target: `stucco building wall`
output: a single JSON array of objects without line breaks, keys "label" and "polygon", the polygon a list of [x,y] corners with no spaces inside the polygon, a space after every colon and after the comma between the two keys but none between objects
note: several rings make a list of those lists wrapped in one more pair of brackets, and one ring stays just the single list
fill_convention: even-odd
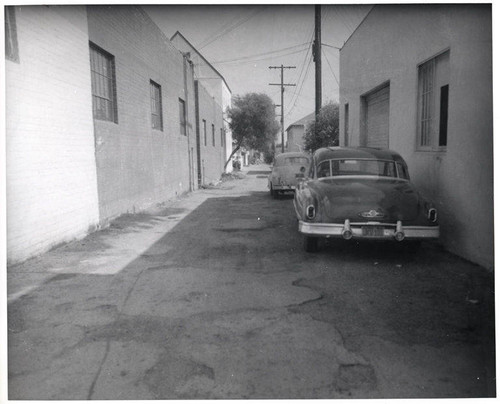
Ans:
[{"label": "stucco building wall", "polygon": [[[362,96],[382,85],[390,84],[389,130],[389,148],[399,151],[408,163],[413,182],[438,204],[441,228],[441,240],[445,247],[455,253],[489,268],[493,266],[493,146],[492,99],[492,37],[490,5],[379,5],[373,9],[340,51],[340,141],[344,144],[345,117],[346,103],[349,111],[348,124],[350,145],[359,145],[363,122]],[[448,138],[445,150],[419,151],[417,144],[418,84],[418,66],[448,49],[450,58],[449,85]]]},{"label": "stucco building wall", "polygon": [[[223,171],[225,152],[221,131],[223,128],[223,118],[220,106],[204,87],[196,81],[198,101],[198,115],[200,143],[200,152],[199,150],[201,173],[201,185],[207,185],[215,182],[219,180]],[[204,122],[206,123],[206,141],[205,143]],[[212,124],[214,129],[214,136],[212,133]]]},{"label": "stucco building wall", "polygon": [[[191,68],[182,55],[170,42],[139,6],[88,6],[89,40],[115,57],[118,123],[94,119],[99,196],[100,218],[105,221],[124,213],[133,212],[188,191],[196,184],[196,144],[194,118],[194,90]],[[151,118],[150,79],[160,85],[162,96],[163,130],[152,129]],[[185,102],[187,110],[187,135],[182,135],[179,114],[179,98]]]},{"label": "stucco building wall", "polygon": [[18,48],[18,60],[5,59],[6,108],[7,242],[7,256],[9,262],[17,262],[45,251],[56,244],[83,236],[97,225],[99,220],[91,97],[86,7],[42,6],[15,6],[15,26]]},{"label": "stucco building wall", "polygon": [[[201,54],[180,32],[176,32],[171,39],[172,42],[180,51],[189,53],[191,59],[193,63],[194,73],[195,78],[214,99],[215,103],[219,106],[222,114],[226,140],[225,141],[225,155],[226,159],[230,156],[233,148],[232,141],[232,134],[228,124],[227,109],[232,107],[232,93],[224,78]],[[230,162],[226,168],[226,172],[232,171],[232,165]]]},{"label": "stucco building wall", "polygon": [[287,152],[299,152],[304,151],[304,141],[305,129],[304,125],[293,125],[288,128],[286,132],[287,142]]}]

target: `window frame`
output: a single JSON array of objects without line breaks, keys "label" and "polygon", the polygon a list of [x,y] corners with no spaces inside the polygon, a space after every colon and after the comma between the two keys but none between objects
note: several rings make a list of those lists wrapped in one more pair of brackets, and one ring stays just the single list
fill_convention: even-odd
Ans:
[{"label": "window frame", "polygon": [[186,108],[185,101],[181,98],[178,99],[179,109],[179,117],[180,131],[180,135],[185,136],[187,136],[187,125]]},{"label": "window frame", "polygon": [[206,120],[204,119],[202,119],[203,124],[204,138],[204,146],[207,146],[207,135],[206,124]]},{"label": "window frame", "polygon": [[[447,150],[448,133],[449,94],[450,84],[450,48],[447,48],[422,62],[417,65],[417,93],[416,136],[415,143],[416,151],[423,152],[443,152]],[[441,90],[445,87],[447,88],[446,94]],[[426,78],[424,74],[430,75]],[[442,100],[445,95],[446,100]],[[446,101],[446,106],[442,103]],[[441,121],[446,118],[446,122]],[[447,61],[441,61],[443,58]]]},{"label": "window frame", "polygon": [[[150,79],[150,90],[151,112],[151,126],[153,130],[163,131],[163,115],[162,100],[162,96],[161,85]],[[159,117],[158,118],[159,127],[155,126],[155,117]],[[158,95],[158,98],[155,96]]]},{"label": "window frame", "polygon": [[19,48],[17,34],[17,28],[15,8],[14,6],[5,6],[4,10],[5,14],[5,55],[6,59],[16,63],[20,63],[19,52]]},{"label": "window frame", "polygon": [[[93,112],[93,118],[96,120],[111,122],[118,124],[118,111],[117,100],[116,81],[115,58],[112,54],[106,51],[94,43],[89,40],[89,55],[90,59],[91,81],[92,102]],[[105,81],[103,84],[107,82],[106,86],[109,87],[104,91],[109,93],[109,97],[104,97],[98,94],[98,84],[93,84],[98,82],[98,76],[104,77]],[[101,56],[106,63],[105,69],[109,73],[106,75],[94,68],[99,62],[93,59],[93,54],[97,54]],[[108,116],[108,112],[106,112],[105,116],[97,112],[101,111],[97,106],[96,99],[104,100],[110,104],[109,111],[113,116]]]}]

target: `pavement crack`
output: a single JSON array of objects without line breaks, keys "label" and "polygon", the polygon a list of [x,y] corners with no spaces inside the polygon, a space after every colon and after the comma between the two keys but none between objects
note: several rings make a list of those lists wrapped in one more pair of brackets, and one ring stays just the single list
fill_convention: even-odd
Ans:
[{"label": "pavement crack", "polygon": [[108,354],[109,354],[110,346],[110,341],[111,340],[107,339],[106,344],[106,349],[102,359],[100,363],[99,368],[91,384],[87,398],[87,400],[91,400],[93,395],[96,383],[99,378],[103,368],[105,362],[106,362]]}]

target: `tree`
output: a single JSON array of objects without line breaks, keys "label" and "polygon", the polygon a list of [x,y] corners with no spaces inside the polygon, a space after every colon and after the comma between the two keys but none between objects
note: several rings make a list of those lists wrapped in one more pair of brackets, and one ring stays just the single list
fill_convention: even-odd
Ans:
[{"label": "tree", "polygon": [[321,147],[334,146],[338,146],[339,142],[339,105],[329,102],[321,107],[317,123],[314,121],[308,124],[305,133],[304,139],[305,149],[313,152]]},{"label": "tree", "polygon": [[242,96],[235,96],[233,99],[233,107],[228,109],[229,125],[236,145],[224,166],[225,168],[233,156],[242,146],[247,148],[264,152],[269,150],[270,146],[274,141],[275,136],[279,130],[280,126],[276,120],[275,109],[274,105],[270,97],[265,94],[259,93],[248,93]]}]

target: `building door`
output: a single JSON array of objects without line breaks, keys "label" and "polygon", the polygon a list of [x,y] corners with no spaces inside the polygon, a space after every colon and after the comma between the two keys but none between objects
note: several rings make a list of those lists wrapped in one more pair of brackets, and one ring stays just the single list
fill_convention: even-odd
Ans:
[{"label": "building door", "polygon": [[389,148],[389,109],[390,89],[389,85],[384,87],[365,96],[365,133],[363,137],[363,145],[368,147]]}]

